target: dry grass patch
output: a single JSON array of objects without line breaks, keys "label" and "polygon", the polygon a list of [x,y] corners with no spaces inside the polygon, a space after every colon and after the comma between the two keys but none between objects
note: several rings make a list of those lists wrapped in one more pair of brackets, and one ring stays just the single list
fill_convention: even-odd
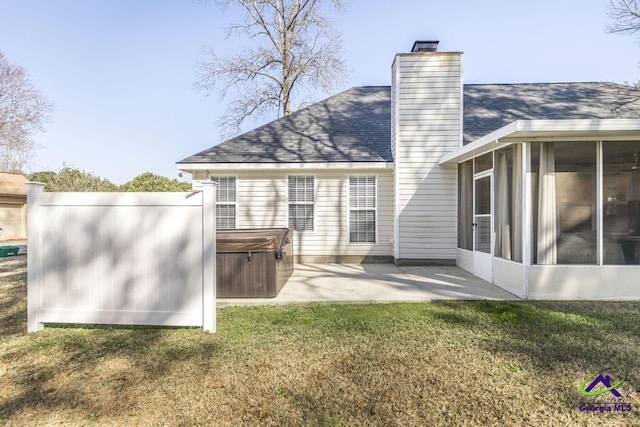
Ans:
[{"label": "dry grass patch", "polygon": [[0,261],[0,319],[0,419],[11,425],[45,425],[49,424],[94,425],[306,425],[310,426],[373,425],[639,425],[640,403],[635,392],[626,399],[635,406],[631,414],[580,413],[578,386],[586,376],[608,365],[630,371],[624,390],[640,386],[640,303],[547,303],[447,302],[428,304],[334,305],[324,304],[223,308],[218,315],[218,334],[207,334],[195,329],[129,328],[50,328],[35,334],[26,335],[25,257]]}]

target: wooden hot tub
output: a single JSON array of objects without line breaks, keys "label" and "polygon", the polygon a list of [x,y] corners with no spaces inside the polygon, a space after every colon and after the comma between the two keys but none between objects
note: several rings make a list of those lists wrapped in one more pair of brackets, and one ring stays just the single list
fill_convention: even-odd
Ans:
[{"label": "wooden hot tub", "polygon": [[292,274],[294,268],[293,245],[289,229],[285,228],[275,229],[255,229],[221,230],[217,231],[216,243],[217,283],[217,297],[275,297]]}]

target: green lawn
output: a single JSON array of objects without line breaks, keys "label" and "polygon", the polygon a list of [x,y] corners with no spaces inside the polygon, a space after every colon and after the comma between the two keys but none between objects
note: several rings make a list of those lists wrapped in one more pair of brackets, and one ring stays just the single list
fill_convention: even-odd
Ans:
[{"label": "green lawn", "polygon": [[[515,425],[640,425],[640,303],[547,303],[457,302],[356,305],[309,304],[284,306],[228,307],[218,311],[218,333],[209,335],[197,329],[123,328],[48,328],[36,334],[26,334],[25,256],[0,261],[0,424],[21,425],[314,425],[326,426],[349,425]],[[579,404],[596,399],[579,395],[579,386],[587,376],[610,366],[613,380],[628,372],[628,380],[618,389],[633,406],[631,413],[580,413]],[[599,399],[614,397],[610,392]]]}]

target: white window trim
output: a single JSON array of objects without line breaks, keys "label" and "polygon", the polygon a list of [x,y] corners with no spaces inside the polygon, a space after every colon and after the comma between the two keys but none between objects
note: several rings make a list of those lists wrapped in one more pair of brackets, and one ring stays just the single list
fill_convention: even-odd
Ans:
[{"label": "white window trim", "polygon": [[[239,222],[239,205],[238,201],[239,197],[239,176],[230,174],[210,174],[207,180],[212,180],[212,178],[231,178],[231,177],[235,179],[235,202],[225,202],[219,204],[225,205],[235,205],[235,228],[232,229],[240,229]],[[216,207],[218,204],[218,202],[216,202]]]},{"label": "white window trim", "polygon": [[317,201],[318,197],[317,188],[318,182],[316,174],[287,174],[285,181],[285,198],[286,202],[285,211],[285,219],[286,227],[290,228],[289,217],[289,177],[313,177],[313,203],[303,203],[313,206],[313,226],[311,230],[297,230],[291,229],[293,231],[296,233],[308,233],[315,232],[317,228]]},{"label": "white window trim", "polygon": [[[364,174],[351,174],[347,175],[347,179],[345,181],[346,188],[347,224],[346,243],[350,245],[369,246],[377,245],[379,241],[379,225],[380,221],[379,208],[379,174]],[[375,205],[374,209],[375,215],[375,242],[350,242],[350,222],[352,210],[364,210],[362,209],[352,209],[350,202],[350,179],[353,177],[374,177],[375,181]]]}]

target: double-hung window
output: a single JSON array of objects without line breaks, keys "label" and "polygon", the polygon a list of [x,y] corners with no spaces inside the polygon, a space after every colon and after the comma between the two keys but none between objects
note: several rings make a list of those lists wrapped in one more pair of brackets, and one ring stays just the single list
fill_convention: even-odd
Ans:
[{"label": "double-hung window", "polygon": [[351,176],[349,179],[349,239],[350,243],[376,243],[377,202],[377,181],[375,176]]},{"label": "double-hung window", "polygon": [[314,181],[314,176],[288,176],[288,210],[289,228],[297,231],[314,230],[314,204],[315,200]]},{"label": "double-hung window", "polygon": [[236,177],[232,176],[219,176],[217,177],[210,177],[212,181],[217,183],[216,214],[216,229],[236,229],[236,202],[237,198],[236,183]]}]

